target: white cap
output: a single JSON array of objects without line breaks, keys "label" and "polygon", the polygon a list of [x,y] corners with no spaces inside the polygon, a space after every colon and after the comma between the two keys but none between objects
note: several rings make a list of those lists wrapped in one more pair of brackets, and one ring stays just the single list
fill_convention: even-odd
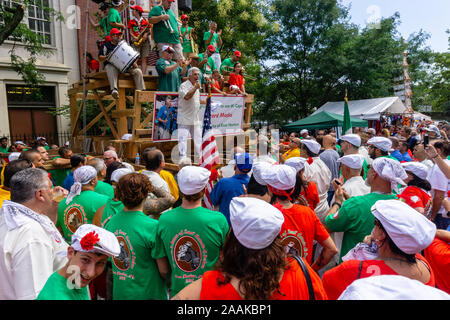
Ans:
[{"label": "white cap", "polygon": [[302,139],[301,142],[306,145],[307,148],[313,153],[317,155],[318,154],[319,154],[321,146],[319,143],[313,140]]},{"label": "white cap", "polygon": [[272,167],[272,164],[271,164],[267,162],[257,162],[253,164],[252,171],[252,175],[255,179],[258,184],[263,185],[267,185],[263,178],[263,174],[267,171]]},{"label": "white cap", "polygon": [[20,144],[26,146],[26,144],[22,141],[15,141],[14,144]]},{"label": "white cap", "polygon": [[418,162],[405,162],[401,164],[406,172],[407,171],[411,172],[415,175],[421,179],[426,180],[428,174],[429,168],[429,167],[422,163]]},{"label": "white cap", "polygon": [[66,198],[66,203],[67,205],[72,201],[74,197],[80,195],[82,191],[82,186],[87,184],[95,178],[97,177],[97,172],[95,168],[91,166],[80,166],[82,167],[77,168],[73,173],[74,182],[70,189],[70,191],[67,197]]},{"label": "white cap", "polygon": [[440,136],[440,132],[439,128],[434,125],[429,125],[428,128],[424,128],[424,130],[431,132],[435,132],[438,136]]},{"label": "white cap", "polygon": [[350,154],[352,155],[347,155],[342,157],[337,160],[338,163],[341,163],[346,166],[352,169],[361,169],[363,165],[364,161],[364,157],[362,155],[358,154]]},{"label": "white cap", "polygon": [[117,257],[120,253],[120,246],[117,239],[113,233],[102,228],[91,224],[82,224],[76,231],[72,236],[72,242],[71,247],[77,251],[86,252],[91,252],[105,254],[105,255]]},{"label": "white cap", "polygon": [[168,45],[164,45],[162,48],[162,52],[167,51],[165,50],[170,49],[171,52],[175,52],[175,51],[172,47]]},{"label": "white cap", "polygon": [[304,168],[307,161],[305,158],[299,157],[293,157],[288,159],[283,163],[286,165],[293,167],[298,172],[302,170]]},{"label": "white cap", "polygon": [[400,250],[407,254],[413,254],[418,253],[429,246],[434,239],[436,232],[436,225],[420,213],[402,201],[401,200],[378,200],[371,208],[372,214],[378,219],[389,236]]},{"label": "white cap", "polygon": [[349,285],[337,300],[450,300],[450,295],[443,291],[428,285],[423,284],[422,282],[398,275],[379,275],[355,280]]},{"label": "white cap", "polygon": [[375,159],[372,163],[372,167],[375,171],[383,180],[390,181],[393,189],[395,189],[398,184],[406,185],[403,180],[407,178],[407,175],[402,165],[398,161],[385,157],[380,157]]},{"label": "white cap", "polygon": [[261,175],[262,180],[268,185],[279,190],[289,190],[295,187],[296,181],[296,177],[297,171],[293,167],[286,165],[272,165],[271,167],[264,171]]},{"label": "white cap", "polygon": [[377,148],[381,150],[386,152],[390,152],[393,151],[392,146],[392,142],[390,139],[383,137],[376,136],[368,140],[367,143],[368,145],[372,145]]},{"label": "white cap", "polygon": [[20,157],[21,153],[19,152],[13,152],[9,154],[8,159],[9,162],[16,160]]},{"label": "white cap", "polygon": [[209,180],[211,173],[210,171],[202,167],[192,166],[185,166],[179,171],[177,176],[179,188],[181,192],[185,195],[192,195],[200,192],[204,190]]},{"label": "white cap", "polygon": [[122,177],[127,174],[135,172],[127,168],[120,168],[115,170],[114,170],[112,174],[111,175],[111,181],[118,183],[121,177]]},{"label": "white cap", "polygon": [[361,145],[361,138],[359,135],[355,134],[346,134],[348,135],[343,135],[341,138],[341,140],[345,141],[357,147],[360,147]]},{"label": "white cap", "polygon": [[308,134],[308,130],[307,129],[303,129],[300,131],[300,135],[303,135],[304,133]]},{"label": "white cap", "polygon": [[279,234],[284,220],[284,216],[277,208],[262,200],[251,197],[234,197],[230,203],[230,220],[234,235],[241,244],[247,248],[257,250],[266,248],[274,241]]}]

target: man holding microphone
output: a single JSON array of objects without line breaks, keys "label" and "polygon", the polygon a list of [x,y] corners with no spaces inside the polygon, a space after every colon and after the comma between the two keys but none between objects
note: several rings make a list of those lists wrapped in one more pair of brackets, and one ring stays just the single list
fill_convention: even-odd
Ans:
[{"label": "man holding microphone", "polygon": [[180,159],[186,157],[187,145],[187,140],[190,136],[194,141],[194,146],[196,154],[200,157],[201,152],[202,134],[202,126],[198,116],[200,105],[206,103],[200,100],[200,91],[201,85],[199,81],[200,71],[197,67],[191,67],[188,72],[188,80],[182,83],[178,91],[178,116],[177,120],[178,124],[178,144],[180,156]]}]

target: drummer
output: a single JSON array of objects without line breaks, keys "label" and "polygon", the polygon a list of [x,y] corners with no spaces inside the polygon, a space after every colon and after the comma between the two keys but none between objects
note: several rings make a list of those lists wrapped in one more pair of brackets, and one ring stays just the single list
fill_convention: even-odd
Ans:
[{"label": "drummer", "polygon": [[[113,64],[115,62],[110,62],[107,57],[113,52],[121,41],[122,32],[116,28],[112,28],[110,33],[111,41],[104,44],[101,48],[99,54],[99,60],[104,63],[104,64],[111,90],[111,94],[115,100],[119,98],[118,87],[118,77],[120,73],[119,69]],[[135,61],[132,66],[127,72],[133,76],[135,84],[136,90],[146,90],[142,72],[139,68],[136,61]],[[123,43],[123,44],[127,45],[124,41]]]}]

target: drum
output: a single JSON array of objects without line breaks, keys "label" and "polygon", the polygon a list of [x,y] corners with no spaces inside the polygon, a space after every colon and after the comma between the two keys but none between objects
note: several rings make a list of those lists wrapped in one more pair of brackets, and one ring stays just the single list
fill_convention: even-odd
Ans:
[{"label": "drum", "polygon": [[126,41],[123,40],[118,43],[116,47],[107,58],[107,61],[113,65],[122,73],[128,72],[127,71],[139,57],[139,53],[134,50]]}]

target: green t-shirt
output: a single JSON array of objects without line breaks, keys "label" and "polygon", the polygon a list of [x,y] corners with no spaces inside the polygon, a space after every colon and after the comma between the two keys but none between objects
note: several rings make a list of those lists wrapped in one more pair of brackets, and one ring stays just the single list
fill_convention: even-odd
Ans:
[{"label": "green t-shirt", "polygon": [[112,216],[113,216],[120,212],[124,209],[124,206],[122,202],[111,199],[106,203],[101,220],[101,225],[104,229]]},{"label": "green t-shirt", "polygon": [[[103,33],[103,38],[110,34],[109,33],[110,29],[108,27],[108,17],[105,17],[101,19],[99,23],[102,30],[104,34]],[[120,15],[119,16],[120,18]]]},{"label": "green t-shirt", "polygon": [[36,300],[90,300],[88,290],[88,286],[78,289],[70,289],[67,285],[67,279],[61,275],[56,271],[49,277],[40,293],[39,294]]},{"label": "green t-shirt", "polygon": [[9,153],[8,148],[7,146],[6,148],[0,147],[0,153]]},{"label": "green t-shirt", "polygon": [[213,45],[215,48],[215,53],[219,53],[220,52],[219,45],[219,37],[217,33],[214,33],[210,42],[209,45],[206,43],[206,39],[207,40],[211,37],[211,33],[208,31],[204,33],[203,41],[204,39],[205,43],[205,50],[210,45]]},{"label": "green t-shirt", "polygon": [[221,73],[226,72],[233,72],[234,68],[235,62],[233,62],[231,58],[228,58],[223,60],[220,67],[220,71]]},{"label": "green t-shirt", "polygon": [[[217,69],[215,63],[214,59],[210,56],[207,60],[207,63],[203,65],[200,69],[204,74],[212,74],[212,70],[213,70]],[[199,56],[199,61],[201,62],[204,58],[204,53],[201,53],[197,56]]]},{"label": "green t-shirt", "polygon": [[64,237],[68,243],[71,243],[71,239],[72,235],[81,224],[92,224],[93,217],[98,209],[107,203],[108,197],[95,192],[87,190],[80,193],[80,195],[74,197],[72,201],[67,206],[65,198],[59,203],[58,212],[58,218],[56,226],[62,227]]},{"label": "green t-shirt", "polygon": [[179,65],[174,71],[167,74],[163,71],[168,67],[176,63],[174,61],[170,61],[163,58],[159,58],[156,63],[156,69],[158,73],[158,91],[177,92],[181,83],[181,73],[182,69]]},{"label": "green t-shirt", "polygon": [[[193,28],[188,26],[187,31],[188,29],[188,31],[184,37],[182,46],[183,48],[183,52],[190,53],[194,52],[191,44],[190,35],[192,29]],[[185,31],[186,33],[186,28],[183,26],[181,26],[180,30],[182,35]]]},{"label": "green t-shirt", "polygon": [[185,209],[180,206],[161,215],[158,226],[156,240],[156,245],[152,255],[155,259],[160,258],[167,257],[171,267],[171,295],[173,296],[186,286],[202,277],[203,273],[212,269],[219,257],[219,252],[224,242],[229,228],[225,216],[219,212],[200,207],[193,209]]},{"label": "green t-shirt", "polygon": [[366,195],[352,197],[344,202],[341,208],[336,214],[327,216],[325,219],[325,223],[329,230],[333,232],[344,232],[339,260],[339,263],[342,262],[342,257],[346,255],[356,244],[363,241],[365,236],[370,235],[374,225],[374,217],[371,211],[371,207],[379,200],[383,200],[396,199],[396,196],[392,194],[381,194],[373,192]]},{"label": "green t-shirt", "polygon": [[113,258],[113,300],[146,300],[150,299],[163,300],[168,300],[168,291],[164,281],[161,277],[158,269],[156,260],[152,258],[152,254],[155,249],[155,237],[158,224],[158,221],[147,216],[143,212],[137,211],[121,211],[112,217],[105,228],[114,233],[121,247],[120,255],[116,258]]},{"label": "green t-shirt", "polygon": [[[165,14],[169,15],[169,21],[171,28],[172,26],[173,33],[170,32],[170,28],[165,27],[167,22],[161,21],[153,25],[153,35],[155,43],[167,43],[176,44],[180,43],[177,18],[171,9],[168,9]],[[150,18],[154,16],[159,16],[164,14],[163,6],[155,6],[150,10],[148,17]]]},{"label": "green t-shirt", "polygon": [[110,23],[113,22],[121,24],[122,22],[120,15],[120,13],[114,8],[110,8],[107,18],[107,27],[106,32],[107,30],[107,35],[109,35],[112,28],[115,28],[111,26]]},{"label": "green t-shirt", "polygon": [[[71,172],[71,168],[62,168],[64,169],[59,169],[49,170],[49,172],[51,175],[51,177],[55,186],[62,186],[65,179],[70,173]],[[57,156],[52,159],[55,159],[60,158],[60,156]]]},{"label": "green t-shirt", "polygon": [[109,184],[102,181],[98,180],[97,186],[95,187],[94,191],[100,194],[105,195],[109,198],[112,199],[114,196],[114,188]]}]

